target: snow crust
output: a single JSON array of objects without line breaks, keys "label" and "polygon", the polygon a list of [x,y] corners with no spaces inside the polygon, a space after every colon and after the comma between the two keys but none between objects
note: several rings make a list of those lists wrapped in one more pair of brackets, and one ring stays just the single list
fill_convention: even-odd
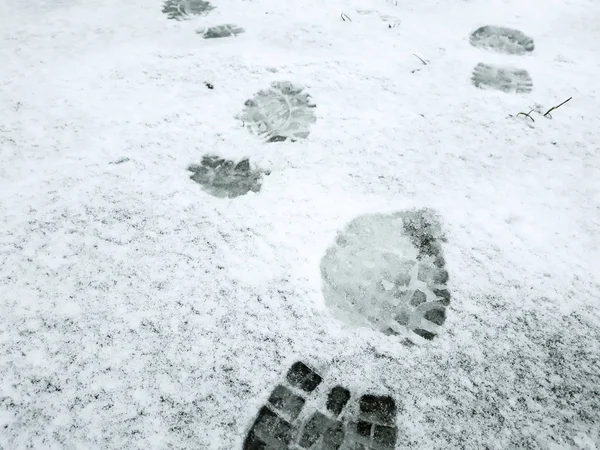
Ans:
[{"label": "snow crust", "polygon": [[[367,392],[393,396],[398,404],[398,448],[423,449],[594,449],[600,447],[600,183],[599,40],[600,4],[592,0],[371,1],[220,0],[208,15],[169,21],[158,1],[32,1],[0,3],[0,449],[239,449],[257,410],[294,360],[309,361],[327,380],[337,380],[357,395]],[[441,215],[448,240],[444,248],[452,300],[442,332],[428,345],[407,348],[394,336],[338,320],[324,302],[319,263],[339,231],[359,215],[392,213],[412,207],[434,209]],[[302,85],[315,103],[316,119],[306,140],[265,144],[234,118],[254,94],[280,80]],[[270,173],[260,191],[231,199],[213,197],[190,178],[187,168],[210,153],[235,162],[245,158]],[[525,95],[478,89],[469,82],[473,68],[479,63],[519,66],[532,75],[533,91]],[[485,24],[520,30],[535,40],[535,50],[525,55],[505,55],[471,46],[468,35]],[[246,33],[224,39],[203,39],[197,29],[235,23]],[[551,108],[572,95],[573,99],[546,119],[533,111],[532,120],[516,113]]]}]

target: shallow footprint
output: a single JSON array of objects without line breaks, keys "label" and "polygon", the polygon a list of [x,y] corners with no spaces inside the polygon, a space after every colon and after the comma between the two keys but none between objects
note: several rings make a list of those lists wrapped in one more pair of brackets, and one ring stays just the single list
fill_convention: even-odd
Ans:
[{"label": "shallow footprint", "polygon": [[490,64],[479,63],[474,69],[471,80],[473,85],[482,89],[493,89],[508,93],[528,93],[532,91],[533,87],[533,82],[529,74],[526,70],[517,68],[502,66],[498,66]]},{"label": "shallow footprint", "polygon": [[202,186],[204,190],[215,197],[226,198],[234,198],[251,192],[259,192],[262,186],[262,180],[263,174],[269,173],[258,169],[252,169],[248,159],[244,159],[236,163],[213,155],[204,156],[200,165],[192,165],[187,168],[194,174],[189,177]]},{"label": "shallow footprint", "polygon": [[430,209],[417,209],[388,214],[377,214],[360,216],[351,221],[338,235],[336,240],[327,250],[321,261],[321,270],[325,302],[339,318],[353,324],[370,326],[388,335],[405,335],[413,342],[434,339],[446,319],[446,308],[450,302],[450,292],[445,288],[449,278],[441,244],[445,239],[441,226],[441,219],[436,212]]},{"label": "shallow footprint", "polygon": [[204,15],[216,8],[210,4],[210,2],[202,0],[166,0],[163,5],[162,13],[166,13],[169,19],[180,20],[189,19],[191,15]]},{"label": "shallow footprint", "polygon": [[510,28],[497,26],[492,26],[488,25],[479,28],[470,34],[470,42],[473,46],[481,48],[491,49],[502,53],[520,55],[533,51],[535,46],[533,38],[530,37],[518,30]]},{"label": "shallow footprint", "polygon": [[[285,378],[272,391],[266,404],[261,407],[255,420],[247,434],[243,446],[243,450],[276,450],[299,449],[324,450],[358,449],[365,450],[394,450],[397,438],[396,418],[397,412],[396,404],[392,397],[385,396],[363,395],[358,401],[358,405],[352,404],[353,394],[343,386],[329,386],[318,373],[303,362],[296,362],[289,369]],[[315,408],[314,403],[323,407]]]},{"label": "shallow footprint", "polygon": [[317,121],[314,111],[315,106],[308,93],[304,92],[304,88],[288,82],[274,82],[269,89],[259,91],[254,97],[246,101],[244,110],[236,118],[242,121],[250,132],[266,139],[270,142],[276,142],[288,140],[292,141],[308,137],[311,125]]},{"label": "shallow footprint", "polygon": [[204,39],[224,38],[238,35],[245,32],[244,29],[233,24],[225,24],[197,30],[197,33],[202,35]]}]

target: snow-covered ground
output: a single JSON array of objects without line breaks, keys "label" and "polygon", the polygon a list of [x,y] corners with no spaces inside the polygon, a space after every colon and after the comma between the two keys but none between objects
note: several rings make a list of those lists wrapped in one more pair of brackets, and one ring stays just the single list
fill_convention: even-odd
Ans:
[{"label": "snow-covered ground", "polygon": [[[159,1],[56,1],[0,2],[0,449],[190,449],[239,450],[258,411],[294,361],[306,361],[329,382],[346,386],[355,397],[368,393],[392,396],[397,403],[398,449],[597,449],[600,445],[600,3],[593,0],[349,0],[345,1],[215,0],[213,11],[181,21],[168,19]],[[445,323],[436,339],[411,347],[395,336],[349,322],[330,309],[322,292],[321,260],[341,230],[359,215],[405,211],[413,207],[435,209],[442,219],[447,241],[443,245],[452,298]],[[307,140],[265,143],[240,119],[246,101],[281,80],[305,87],[316,107]],[[260,190],[232,198],[214,196],[191,179],[187,168],[209,154],[236,161],[249,157],[251,166],[265,172]],[[505,54],[470,45],[469,34],[484,24],[516,28],[535,40],[534,52]],[[527,70],[534,87],[529,94],[475,88],[470,75],[479,63]],[[196,30],[231,23],[246,30],[235,37],[205,40]],[[548,119],[533,111],[529,118],[516,113],[548,109],[573,96]]]}]

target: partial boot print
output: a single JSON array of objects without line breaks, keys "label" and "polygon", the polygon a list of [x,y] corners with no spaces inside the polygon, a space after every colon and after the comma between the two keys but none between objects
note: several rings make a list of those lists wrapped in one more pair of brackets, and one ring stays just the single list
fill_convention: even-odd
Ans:
[{"label": "partial boot print", "polygon": [[403,335],[415,341],[431,340],[437,335],[446,318],[446,308],[451,300],[446,285],[449,279],[442,247],[445,238],[441,228],[441,219],[437,213],[430,209],[404,211],[392,214],[377,214],[361,216],[353,220],[339,233],[335,242],[329,248],[321,261],[321,269],[324,296],[327,304],[338,317],[358,325],[368,325],[389,335]]},{"label": "partial boot print", "polygon": [[[373,450],[384,450],[393,449],[397,440],[396,417],[396,405],[392,397],[365,395],[352,405],[352,394],[348,389],[339,385],[328,388],[319,374],[302,362],[295,362],[289,370],[284,381],[277,385],[271,393],[267,403],[261,408],[255,421],[248,432],[242,450],[352,450],[356,449]],[[320,407],[313,405],[325,405]]]},{"label": "partial boot print", "polygon": [[535,47],[533,38],[530,37],[518,30],[510,28],[497,26],[491,26],[487,25],[479,28],[470,34],[470,43],[475,47],[493,50],[502,53],[517,55],[522,55],[533,51]]},{"label": "partial boot print", "polygon": [[237,163],[233,161],[224,159],[213,155],[204,155],[201,165],[189,165],[188,170],[193,173],[190,178],[201,185],[204,190],[215,197],[226,198],[233,198],[241,196],[251,192],[259,192],[262,186],[263,173],[269,175],[269,172],[251,168],[249,159],[243,159]]},{"label": "partial boot print", "polygon": [[197,16],[207,14],[215,8],[208,1],[200,0],[166,0],[163,5],[162,12],[166,14],[169,19],[177,20],[179,21],[188,19],[192,16],[196,15]]},{"label": "partial boot print", "polygon": [[508,93],[520,93],[522,94],[531,92],[533,88],[533,82],[530,75],[526,70],[512,67],[500,66],[489,64],[479,63],[475,68],[472,75],[472,84],[477,87],[483,89],[493,89]]},{"label": "partial boot print", "polygon": [[267,404],[260,409],[258,416],[248,434],[242,450],[283,450],[287,449],[298,432],[299,424],[296,420],[306,402],[306,397],[316,389],[323,380],[317,373],[302,362],[295,362],[287,373],[285,382],[276,386],[270,396]]},{"label": "partial boot print", "polygon": [[354,439],[358,445],[353,448],[380,450],[394,450],[397,438],[397,429],[395,423],[396,414],[397,414],[395,401],[391,397],[385,396],[364,395],[359,402],[360,407],[358,421],[353,424]]},{"label": "partial boot print", "polygon": [[345,434],[345,426],[343,422],[337,419],[348,402],[351,396],[348,390],[340,386],[336,386],[329,392],[326,407],[326,414],[316,411],[306,423],[303,429],[298,443],[301,448],[305,448],[329,450],[338,450],[344,442]]},{"label": "partial boot print", "polygon": [[201,35],[205,39],[212,39],[229,37],[236,36],[245,32],[244,29],[233,24],[225,24],[207,28],[203,28],[196,31],[196,33]]},{"label": "partial boot print", "polygon": [[308,93],[304,92],[304,88],[288,82],[274,82],[269,89],[259,91],[254,97],[246,101],[244,110],[236,118],[242,121],[251,133],[255,134],[265,139],[269,142],[278,142],[287,140],[294,141],[308,137],[311,125],[317,120],[314,111],[316,106]]}]

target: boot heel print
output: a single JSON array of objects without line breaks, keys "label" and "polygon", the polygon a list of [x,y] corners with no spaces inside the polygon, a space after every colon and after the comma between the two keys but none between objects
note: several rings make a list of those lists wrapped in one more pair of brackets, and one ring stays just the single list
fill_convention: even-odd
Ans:
[{"label": "boot heel print", "polygon": [[440,331],[446,319],[446,308],[450,302],[451,295],[447,288],[449,278],[443,253],[442,244],[446,239],[442,229],[441,217],[432,209],[405,210],[392,214],[377,214],[361,216],[351,221],[338,235],[335,241],[327,250],[321,261],[321,271],[325,301],[335,315],[342,320],[372,327],[386,334],[404,336],[414,343],[432,340]]}]

